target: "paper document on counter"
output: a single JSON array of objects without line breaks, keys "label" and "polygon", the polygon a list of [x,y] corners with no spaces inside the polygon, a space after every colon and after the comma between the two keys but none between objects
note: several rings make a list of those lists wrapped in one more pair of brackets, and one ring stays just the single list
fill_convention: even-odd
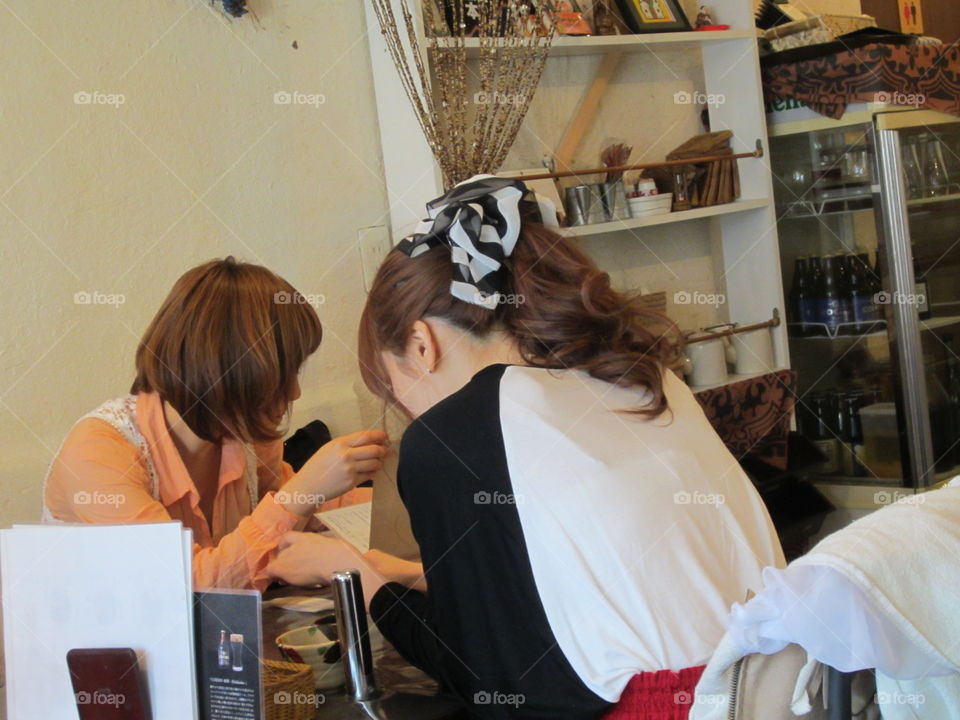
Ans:
[{"label": "paper document on counter", "polygon": [[315,516],[339,537],[352,545],[363,554],[369,550],[370,542],[371,514],[372,502],[367,502],[318,513]]}]

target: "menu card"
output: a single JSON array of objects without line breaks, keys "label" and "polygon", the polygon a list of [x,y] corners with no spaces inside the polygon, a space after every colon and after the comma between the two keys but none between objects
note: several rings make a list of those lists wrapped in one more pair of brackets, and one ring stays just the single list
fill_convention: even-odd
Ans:
[{"label": "menu card", "polygon": [[262,640],[261,619],[261,596],[257,590],[225,590],[219,589],[195,592],[195,637],[197,676],[201,720],[261,720],[264,716],[261,677]]},{"label": "menu card", "polygon": [[[153,718],[187,720],[197,717],[193,640],[192,585],[192,535],[178,523],[103,526],[62,524],[13,527],[0,531],[0,571],[2,575],[7,708],[10,719],[77,720],[79,702],[90,717],[94,711],[113,712],[125,702],[111,692],[75,692],[66,658],[70,650],[132,649],[145,673],[145,684]],[[111,707],[92,708],[88,705],[100,703]]]},{"label": "menu card", "polygon": [[340,538],[354,546],[361,553],[367,553],[370,548],[371,524],[371,501],[347,506],[333,510],[316,513],[315,516]]}]

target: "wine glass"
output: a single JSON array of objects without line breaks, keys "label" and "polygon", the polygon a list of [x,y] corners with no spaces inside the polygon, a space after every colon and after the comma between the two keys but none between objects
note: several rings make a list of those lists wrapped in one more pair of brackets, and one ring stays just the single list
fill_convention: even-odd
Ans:
[{"label": "wine glass", "polygon": [[923,172],[927,197],[934,197],[946,194],[949,182],[946,172],[942,154],[942,148],[939,139],[934,136],[925,136],[923,143]]},{"label": "wine glass", "polygon": [[922,171],[917,150],[917,141],[913,138],[908,139],[903,147],[903,164],[906,188],[908,199],[915,199],[922,196],[924,187]]}]

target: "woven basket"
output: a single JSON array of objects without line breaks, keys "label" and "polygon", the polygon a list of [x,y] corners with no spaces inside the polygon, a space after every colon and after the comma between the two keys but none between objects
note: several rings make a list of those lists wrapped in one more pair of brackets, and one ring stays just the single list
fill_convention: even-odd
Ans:
[{"label": "woven basket", "polygon": [[268,660],[264,660],[263,667],[264,701],[266,720],[311,720],[315,718],[320,701],[315,694],[313,670],[309,665]]},{"label": "woven basket", "polygon": [[813,16],[776,26],[764,32],[763,37],[770,41],[771,48],[775,51],[779,51],[829,42],[844,34],[876,25],[875,18],[866,15],[850,16],[825,14]]},{"label": "woven basket", "polygon": [[823,14],[822,17],[824,23],[828,30],[836,37],[852,32],[877,25],[875,18],[867,15],[851,16],[831,14]]},{"label": "woven basket", "polygon": [[821,16],[815,16],[809,18],[779,25],[765,32],[764,36],[770,43],[771,49],[776,52],[801,47],[829,42],[834,38]]}]

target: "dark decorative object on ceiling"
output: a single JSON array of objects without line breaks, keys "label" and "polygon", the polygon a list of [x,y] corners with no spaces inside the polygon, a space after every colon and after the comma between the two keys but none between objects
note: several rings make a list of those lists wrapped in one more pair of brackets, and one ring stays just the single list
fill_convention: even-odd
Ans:
[{"label": "dark decorative object on ceiling", "polygon": [[226,13],[234,17],[241,17],[248,12],[246,5],[246,0],[222,0],[223,8]]}]

